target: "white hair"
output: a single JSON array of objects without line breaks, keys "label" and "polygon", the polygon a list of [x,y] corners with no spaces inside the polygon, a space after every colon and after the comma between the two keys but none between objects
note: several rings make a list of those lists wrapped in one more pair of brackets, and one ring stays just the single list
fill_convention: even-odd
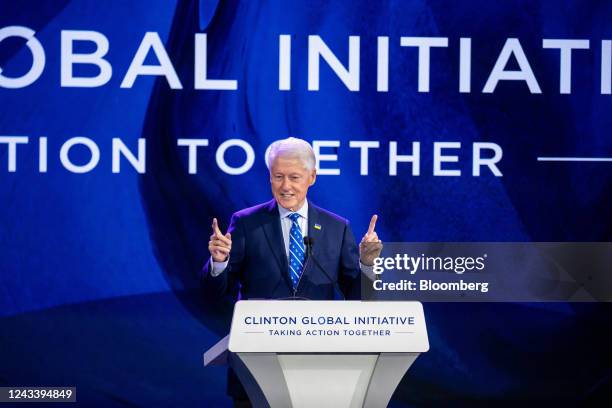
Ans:
[{"label": "white hair", "polygon": [[314,170],[316,166],[316,160],[314,152],[310,144],[304,140],[290,136],[289,138],[276,141],[270,145],[266,160],[266,164],[269,169],[276,158],[280,156],[287,158],[297,159],[300,160],[308,171]]}]

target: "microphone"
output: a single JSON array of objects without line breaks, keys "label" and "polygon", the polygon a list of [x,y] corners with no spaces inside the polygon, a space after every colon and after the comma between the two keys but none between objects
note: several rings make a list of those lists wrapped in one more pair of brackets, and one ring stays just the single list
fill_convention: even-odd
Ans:
[{"label": "microphone", "polygon": [[304,268],[304,272],[306,270],[306,266],[311,258],[315,264],[323,273],[327,278],[334,286],[335,288],[337,287],[339,292],[342,296],[342,300],[347,300],[343,293],[338,284],[338,282],[333,280],[313,255],[312,250],[313,245],[314,247],[314,241],[315,241],[313,237],[307,236],[303,238],[304,244],[307,249],[307,253],[308,257]]}]

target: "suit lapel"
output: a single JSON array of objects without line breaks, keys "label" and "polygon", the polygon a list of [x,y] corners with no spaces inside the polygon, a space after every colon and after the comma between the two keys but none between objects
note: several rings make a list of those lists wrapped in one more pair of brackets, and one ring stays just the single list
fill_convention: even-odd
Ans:
[{"label": "suit lapel", "polygon": [[318,254],[323,246],[322,243],[323,233],[320,218],[319,212],[316,206],[309,200],[308,213],[308,236],[313,239],[312,252],[312,256],[317,259],[319,259]]},{"label": "suit lapel", "polygon": [[276,201],[273,199],[266,205],[265,220],[263,226],[264,232],[274,258],[275,258],[280,270],[281,274],[290,286],[292,286],[288,275],[288,264],[283,237],[279,213]]}]

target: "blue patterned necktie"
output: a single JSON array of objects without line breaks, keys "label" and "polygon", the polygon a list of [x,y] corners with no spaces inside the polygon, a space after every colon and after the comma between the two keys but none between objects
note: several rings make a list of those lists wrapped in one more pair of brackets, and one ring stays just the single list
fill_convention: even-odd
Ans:
[{"label": "blue patterned necktie", "polygon": [[290,275],[294,290],[296,289],[303,270],[305,258],[305,250],[302,233],[298,221],[301,216],[297,213],[292,213],[287,216],[292,220],[292,225],[290,230],[289,251],[289,275]]}]

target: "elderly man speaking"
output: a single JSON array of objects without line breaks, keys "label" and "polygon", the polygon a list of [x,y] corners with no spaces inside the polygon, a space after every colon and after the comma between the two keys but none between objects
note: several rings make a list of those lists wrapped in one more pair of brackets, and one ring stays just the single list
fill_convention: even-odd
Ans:
[{"label": "elderly man speaking", "polygon": [[346,219],[340,217],[315,205],[307,200],[307,191],[316,181],[316,160],[312,147],[305,141],[294,137],[272,143],[267,157],[273,200],[236,212],[232,217],[228,232],[224,235],[219,229],[217,220],[213,219],[211,235],[208,248],[211,256],[202,271],[201,282],[204,290],[212,297],[230,293],[239,283],[241,299],[258,298],[276,299],[296,297],[317,300],[335,299],[335,288],[339,287],[346,299],[360,299],[360,276],[362,271],[370,276],[374,259],[381,254],[382,244],[375,231],[377,215],[372,216],[369,227],[360,244],[358,254],[356,242]]},{"label": "elderly man speaking", "polygon": [[[307,191],[316,181],[316,160],[312,147],[305,141],[294,137],[274,142],[270,147],[267,159],[270,171],[270,181],[274,200],[239,211],[232,216],[228,232],[224,236],[218,226],[217,220],[213,219],[211,236],[208,247],[211,257],[202,270],[201,281],[204,291],[211,297],[234,293],[238,283],[241,299],[258,298],[278,299],[287,298],[304,298],[314,300],[327,300],[335,298],[335,288],[339,286],[344,298],[360,299],[361,271],[372,279],[372,266],[376,257],[380,255],[382,244],[375,231],[376,215],[372,217],[368,230],[361,242],[358,253],[354,237],[346,220],[307,201]],[[250,402],[238,379],[230,368],[228,375],[228,394],[234,399],[234,407],[251,407]]]}]

